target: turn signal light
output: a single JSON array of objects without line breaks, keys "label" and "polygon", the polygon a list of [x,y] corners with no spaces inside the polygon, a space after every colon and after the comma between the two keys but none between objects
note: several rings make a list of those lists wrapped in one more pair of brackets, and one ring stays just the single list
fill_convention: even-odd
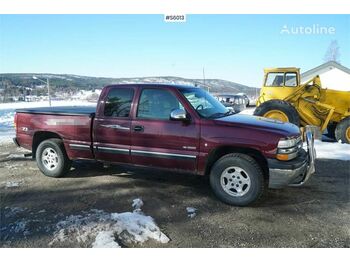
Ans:
[{"label": "turn signal light", "polygon": [[291,155],[288,154],[277,154],[276,158],[279,160],[286,161],[290,160],[289,159],[289,156]]}]

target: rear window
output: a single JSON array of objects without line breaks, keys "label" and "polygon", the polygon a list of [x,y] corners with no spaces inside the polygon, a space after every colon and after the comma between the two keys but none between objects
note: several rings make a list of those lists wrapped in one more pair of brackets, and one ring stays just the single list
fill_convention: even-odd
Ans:
[{"label": "rear window", "polygon": [[133,100],[134,90],[131,88],[115,88],[110,90],[107,97],[105,101],[104,115],[106,116],[113,117],[128,117],[130,113],[132,98]]}]

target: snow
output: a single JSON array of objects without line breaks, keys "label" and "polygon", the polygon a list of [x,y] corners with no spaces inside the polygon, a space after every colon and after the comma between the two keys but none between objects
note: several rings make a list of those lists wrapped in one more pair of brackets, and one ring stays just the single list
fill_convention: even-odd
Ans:
[{"label": "snow", "polygon": [[10,181],[6,182],[6,188],[10,188],[19,187],[19,186],[21,182],[22,181]]},{"label": "snow", "polygon": [[139,198],[135,199],[134,198],[132,205],[132,209],[133,207],[134,211],[141,211],[141,207],[143,206],[143,201]]},{"label": "snow", "polygon": [[187,207],[186,209],[188,217],[192,218],[196,216],[196,213],[197,209],[193,207]]},{"label": "snow", "polygon": [[151,239],[155,240],[161,243],[165,243],[169,242],[169,239],[159,228],[152,217],[144,215],[140,209],[144,202],[140,199],[134,199],[132,206],[135,210],[133,212],[115,213],[108,213],[102,210],[93,209],[88,212],[83,212],[82,215],[71,215],[56,224],[56,229],[53,240],[48,244],[51,246],[61,242],[71,241],[72,237],[81,244],[89,245],[91,243],[91,247],[102,248],[113,247],[115,248],[120,247],[120,244],[124,245],[133,244],[141,244]]},{"label": "snow", "polygon": [[92,245],[93,248],[120,248],[120,245],[116,242],[115,241],[114,232],[112,231],[103,231],[98,233],[93,244]]},{"label": "snow", "polygon": [[253,115],[254,111],[255,111],[255,107],[249,107],[239,113],[240,114]]},{"label": "snow", "polygon": [[335,143],[326,142],[318,141],[320,140],[315,140],[315,142],[316,158],[321,159],[330,159],[345,160],[350,161],[350,144],[345,144],[334,142]]}]

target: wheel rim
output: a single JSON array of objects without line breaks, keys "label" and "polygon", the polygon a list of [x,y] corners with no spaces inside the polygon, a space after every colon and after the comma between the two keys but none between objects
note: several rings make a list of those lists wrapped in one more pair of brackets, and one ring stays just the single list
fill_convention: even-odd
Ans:
[{"label": "wheel rim", "polygon": [[50,171],[55,169],[56,168],[57,168],[59,161],[58,155],[56,151],[52,148],[45,148],[43,152],[42,153],[41,160],[46,169],[50,170]]},{"label": "wheel rim", "polygon": [[350,125],[346,130],[345,134],[346,136],[347,142],[350,142]]},{"label": "wheel rim", "polygon": [[270,118],[278,120],[285,122],[289,122],[288,116],[283,112],[279,110],[273,110],[266,112],[263,116],[263,117]]},{"label": "wheel rim", "polygon": [[235,166],[233,166],[225,169],[222,173],[220,179],[221,186],[225,192],[232,196],[239,197],[244,196],[249,190],[251,185],[251,181],[249,176],[247,172],[243,169],[239,167]]}]

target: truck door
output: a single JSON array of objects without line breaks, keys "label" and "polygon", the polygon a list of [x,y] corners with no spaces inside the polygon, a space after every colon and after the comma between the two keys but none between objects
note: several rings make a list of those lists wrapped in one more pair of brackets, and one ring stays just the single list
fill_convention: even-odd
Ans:
[{"label": "truck door", "polygon": [[137,109],[135,111],[135,116],[132,121],[131,132],[131,151],[132,163],[138,165],[150,166],[183,170],[194,172],[196,170],[199,147],[199,125],[194,123],[194,121],[189,122],[170,120],[170,112],[175,109],[185,109],[179,100],[178,93],[173,89],[145,87],[141,90]]},{"label": "truck door", "polygon": [[101,97],[94,122],[93,131],[93,144],[95,156],[95,159],[113,162],[129,163],[131,159],[130,154],[130,145],[131,119],[130,112],[135,90],[133,87],[111,87],[106,92],[105,97]]}]

